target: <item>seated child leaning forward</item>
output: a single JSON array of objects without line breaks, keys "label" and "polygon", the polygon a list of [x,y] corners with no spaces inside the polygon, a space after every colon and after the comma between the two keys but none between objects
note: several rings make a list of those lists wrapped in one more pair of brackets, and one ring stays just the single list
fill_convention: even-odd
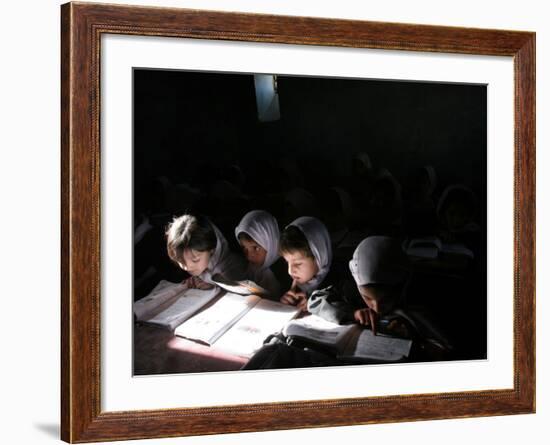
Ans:
[{"label": "seated child leaning forward", "polygon": [[175,218],[169,225],[166,232],[168,257],[191,276],[185,282],[189,288],[207,289],[216,284],[212,277],[218,274],[227,279],[234,280],[243,280],[245,272],[245,266],[243,261],[229,250],[226,240],[220,231],[208,218],[198,215],[186,214]]},{"label": "seated child leaning forward", "polygon": [[270,268],[279,259],[279,240],[280,234],[277,220],[268,212],[261,210],[253,210],[246,214],[235,229],[235,235],[248,262],[247,273],[247,278],[251,280],[268,291],[270,296],[278,299],[281,295],[280,284]]},{"label": "seated child leaning forward", "polygon": [[288,272],[293,281],[290,289],[279,299],[283,303],[297,306],[302,310],[306,310],[308,297],[317,289],[325,285],[332,261],[332,251],[329,233],[324,224],[316,218],[310,217],[300,217],[288,225],[283,232],[280,241],[280,252],[288,264]]},{"label": "seated child leaning forward", "polygon": [[407,259],[397,239],[384,236],[372,236],[366,238],[358,245],[349,264],[350,270],[360,296],[348,291],[332,287],[315,292],[308,302],[308,311],[332,322],[345,323],[353,320],[358,323],[370,327],[374,333],[380,331],[386,334],[413,339],[420,349],[416,354],[418,357],[432,360],[442,358],[450,351],[451,347],[446,337],[431,321],[425,309],[421,307],[413,307],[407,303],[407,293],[410,276]]},{"label": "seated child leaning forward", "polygon": [[[366,307],[354,310],[354,319],[361,324],[370,325],[375,334],[378,327],[386,333],[415,340],[420,348],[417,352],[417,356],[432,360],[444,358],[451,348],[446,336],[435,325],[427,315],[425,308],[411,306],[407,304],[407,290],[410,274],[406,257],[399,242],[393,238],[381,236],[372,236],[363,240],[356,249],[350,264],[350,270]],[[387,322],[379,324],[379,320]]]}]

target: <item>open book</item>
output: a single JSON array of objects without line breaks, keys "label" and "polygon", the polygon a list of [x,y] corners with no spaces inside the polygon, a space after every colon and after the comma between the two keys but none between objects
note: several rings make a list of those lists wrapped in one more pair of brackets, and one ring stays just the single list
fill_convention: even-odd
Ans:
[{"label": "open book", "polygon": [[295,307],[264,299],[256,295],[244,296],[232,293],[228,293],[210,307],[180,325],[175,331],[175,335],[210,345],[230,353],[244,357],[249,357],[262,346],[265,339],[270,335],[279,332],[287,322],[294,318],[300,311]]},{"label": "open book", "polygon": [[453,257],[455,256],[467,258],[473,258],[474,256],[472,251],[460,243],[444,243],[437,237],[426,237],[422,238],[416,238],[409,241],[405,248],[407,255],[414,257],[425,259],[436,259],[440,257]]},{"label": "open book", "polygon": [[315,315],[310,315],[301,319],[289,321],[282,333],[288,337],[300,339],[320,346],[331,351],[340,359],[375,363],[380,362],[396,362],[404,360],[409,355],[412,344],[411,340],[387,336],[381,334],[373,335],[372,331],[357,324],[339,325],[325,320]]},{"label": "open book", "polygon": [[137,320],[169,329],[173,330],[179,325],[192,316],[204,306],[213,300],[219,294],[220,289],[216,287],[209,290],[187,289],[185,285],[181,283],[173,283],[168,281],[162,280],[157,285],[147,296],[135,302],[133,308]]}]

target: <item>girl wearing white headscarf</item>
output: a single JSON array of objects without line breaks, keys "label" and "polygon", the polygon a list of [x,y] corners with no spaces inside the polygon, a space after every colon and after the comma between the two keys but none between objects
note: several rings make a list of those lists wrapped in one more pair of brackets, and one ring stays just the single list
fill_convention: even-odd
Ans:
[{"label": "girl wearing white headscarf", "polygon": [[369,218],[372,225],[377,228],[390,228],[388,227],[399,225],[401,221],[402,205],[401,186],[397,180],[387,169],[383,168],[377,174],[373,182],[369,200]]},{"label": "girl wearing white headscarf", "polygon": [[424,347],[431,345],[430,354],[442,354],[451,349],[447,339],[442,333],[426,316],[422,310],[412,308],[407,305],[406,296],[410,273],[408,269],[406,256],[402,250],[401,245],[396,239],[384,236],[372,236],[363,240],[357,247],[349,264],[350,270],[364,303],[362,308],[354,310],[354,319],[361,324],[370,326],[375,333],[380,319],[384,319],[387,333],[405,337],[414,338],[418,341],[423,343]]},{"label": "girl wearing white headscarf", "polygon": [[293,280],[291,288],[281,299],[282,303],[298,305],[305,310],[308,296],[323,284],[329,272],[332,261],[332,250],[330,237],[327,229],[321,221],[312,217],[300,217],[286,227],[281,238],[281,253],[287,262],[289,274]]},{"label": "girl wearing white headscarf", "polygon": [[342,324],[353,321],[366,326],[370,326],[373,332],[380,330],[387,334],[411,338],[428,349],[420,353],[432,359],[448,352],[450,346],[445,336],[429,320],[422,308],[413,308],[407,304],[407,294],[410,278],[407,259],[397,239],[384,236],[372,236],[366,238],[358,245],[348,265],[358,292],[354,292],[352,288],[334,287],[314,292],[308,303],[308,311],[330,321]]},{"label": "girl wearing white headscarf", "polygon": [[184,270],[190,274],[190,287],[200,287],[204,283],[215,285],[214,275],[218,275],[229,280],[242,280],[245,276],[245,266],[243,261],[229,250],[226,239],[217,227],[208,219],[201,216],[183,215],[174,219],[166,231],[168,256]]},{"label": "girl wearing white headscarf", "polygon": [[[409,275],[406,265],[406,257],[399,244],[395,239],[384,236],[372,236],[363,240],[357,247],[349,264],[350,270],[361,295],[367,306],[363,311],[356,311],[355,319],[363,324],[369,324],[368,321],[372,322],[375,317],[389,313],[400,301],[403,296],[404,285]],[[368,320],[363,317],[369,316]]]},{"label": "girl wearing white headscarf", "polygon": [[[345,287],[345,283],[340,283],[336,286],[315,292],[308,303],[308,311],[335,323],[344,323],[355,321],[365,325],[376,325],[375,321],[380,311],[387,312],[400,300],[408,274],[406,266],[406,258],[399,245],[393,238],[382,236],[372,236],[363,240],[357,247],[349,264],[349,268],[361,295],[360,299],[352,286]],[[372,288],[364,291],[363,286],[377,284],[377,291],[383,287],[384,293],[383,298],[367,303],[367,308],[365,308],[366,297],[362,294],[372,292]],[[368,304],[372,305],[373,309]]]},{"label": "girl wearing white headscarf", "polygon": [[277,220],[268,212],[261,210],[253,210],[246,214],[235,229],[235,235],[248,261],[247,277],[268,291],[271,296],[278,298],[281,292],[280,285],[270,268],[275,263],[279,257],[279,238],[280,234]]}]

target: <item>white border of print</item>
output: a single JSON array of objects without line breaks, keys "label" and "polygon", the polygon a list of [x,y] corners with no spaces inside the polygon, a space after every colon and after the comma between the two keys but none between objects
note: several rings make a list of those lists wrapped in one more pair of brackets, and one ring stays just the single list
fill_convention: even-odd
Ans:
[{"label": "white border of print", "polygon": [[[464,391],[513,388],[513,176],[514,171],[513,106],[513,58],[340,48],[135,36],[103,35],[101,69],[101,216],[101,266],[102,270],[101,309],[101,410],[109,411],[213,406],[237,404]],[[132,67],[233,72],[266,73],[382,79],[475,83],[488,85],[488,359],[477,361],[263,371],[190,374],[162,376],[132,377],[132,257],[132,202]],[[467,294],[462,301],[450,302],[449,306],[458,311],[467,306]]]}]

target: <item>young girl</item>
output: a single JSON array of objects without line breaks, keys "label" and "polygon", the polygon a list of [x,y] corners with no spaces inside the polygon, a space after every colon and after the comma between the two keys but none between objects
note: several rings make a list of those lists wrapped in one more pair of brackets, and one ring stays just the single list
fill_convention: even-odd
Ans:
[{"label": "young girl", "polygon": [[437,183],[437,177],[434,168],[428,164],[412,171],[407,191],[407,198],[404,203],[404,228],[407,236],[414,237],[435,235],[437,229],[437,225],[434,200],[433,196]]},{"label": "young girl", "polygon": [[398,242],[392,238],[383,236],[372,236],[363,240],[357,247],[349,264],[350,270],[358,289],[360,295],[366,306],[354,311],[354,319],[361,324],[369,325],[375,332],[378,318],[391,312],[401,301],[404,294],[405,285],[409,275],[406,265],[406,258]]},{"label": "young girl", "polygon": [[205,217],[186,214],[176,218],[169,225],[166,232],[168,255],[179,267],[191,275],[186,282],[189,288],[208,288],[215,284],[212,277],[219,273],[222,277],[232,280],[242,280],[245,275],[245,266],[239,257],[231,253],[224,237],[217,227]]},{"label": "young girl", "polygon": [[293,281],[290,289],[279,299],[283,303],[297,306],[304,311],[307,306],[307,299],[313,291],[325,285],[325,280],[329,272],[332,260],[332,251],[330,237],[328,231],[322,222],[312,217],[300,217],[287,226],[283,232],[280,242],[280,252],[288,264],[288,272]]},{"label": "young girl", "polygon": [[275,263],[279,257],[279,238],[280,234],[277,220],[268,212],[261,210],[253,210],[246,214],[235,229],[235,235],[239,243],[248,262],[247,277],[269,292],[270,296],[279,298],[281,292],[279,283],[270,268]]},{"label": "young girl", "polygon": [[432,360],[442,358],[451,349],[446,337],[428,318],[425,310],[419,307],[414,308],[407,304],[407,287],[410,276],[405,255],[402,250],[399,242],[393,238],[382,236],[372,236],[363,240],[356,249],[349,264],[351,272],[362,300],[362,304],[352,313],[356,322],[370,327],[375,334],[379,329],[387,334],[414,339],[418,349],[417,353],[420,358]]},{"label": "young girl", "polygon": [[401,223],[402,209],[401,186],[394,176],[386,169],[382,169],[376,176],[373,181],[368,204],[368,213],[369,225],[376,231],[380,233],[394,233],[398,230]]}]

